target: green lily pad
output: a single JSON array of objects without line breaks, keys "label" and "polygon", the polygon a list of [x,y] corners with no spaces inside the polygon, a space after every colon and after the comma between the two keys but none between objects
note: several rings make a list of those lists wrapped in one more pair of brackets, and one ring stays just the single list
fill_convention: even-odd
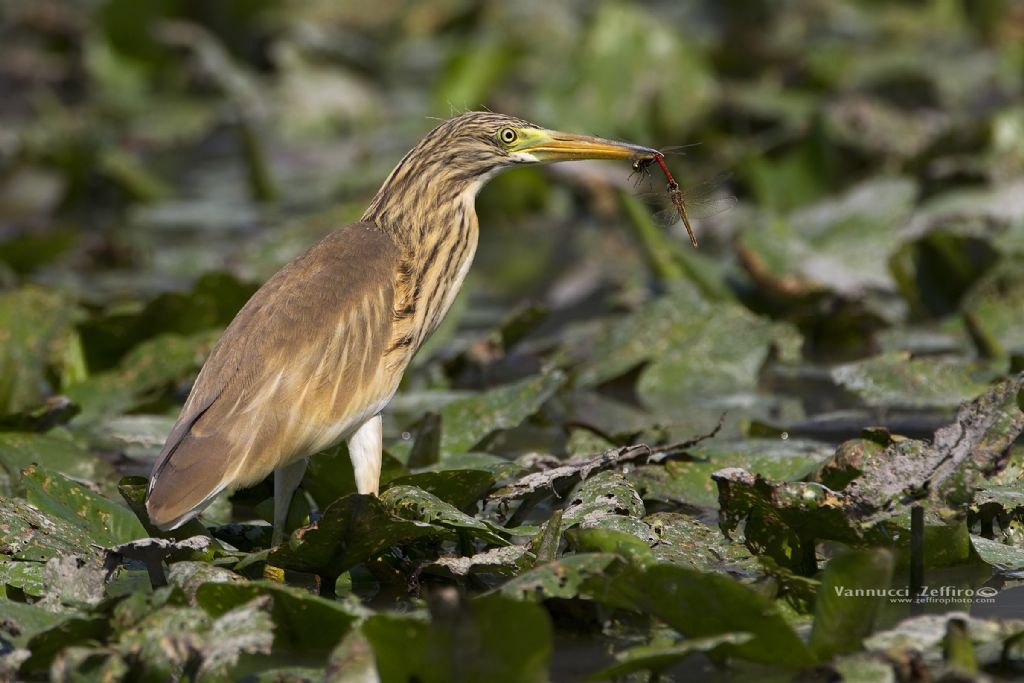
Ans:
[{"label": "green lily pad", "polygon": [[382,487],[385,491],[395,486],[408,486],[415,487],[429,493],[461,510],[467,510],[481,500],[492,487],[496,478],[487,471],[472,469],[447,469],[438,471],[418,473],[393,479]]},{"label": "green lily pad", "polygon": [[729,633],[711,637],[688,639],[668,644],[642,645],[615,653],[617,663],[605,668],[589,677],[589,681],[620,680],[623,676],[640,671],[648,671],[656,673],[669,668],[690,656],[697,653],[713,653],[723,645],[737,646],[745,644],[754,638],[750,633]]},{"label": "green lily pad", "polygon": [[115,448],[132,458],[143,460],[156,458],[163,446],[176,421],[176,417],[156,415],[121,415],[104,420],[93,429],[90,435],[93,443],[100,447]]},{"label": "green lily pad", "polygon": [[439,528],[426,523],[406,520],[392,514],[376,496],[351,494],[333,503],[323,511],[318,522],[295,531],[286,543],[272,550],[266,561],[276,566],[299,571],[322,573],[328,577],[338,576],[344,571],[375,556],[387,548],[439,533]]},{"label": "green lily pad", "polygon": [[26,644],[26,648],[32,653],[22,664],[18,673],[31,677],[45,674],[58,654],[72,646],[88,644],[104,640],[111,628],[106,618],[89,616],[68,616],[35,633]]},{"label": "green lily pad", "polygon": [[189,378],[202,364],[220,332],[208,332],[187,336],[168,334],[160,335],[137,345],[123,358],[115,369],[94,375],[81,382],[68,386],[64,392],[82,408],[82,413],[74,419],[76,424],[90,424],[111,416],[127,412],[158,396],[160,392],[178,381]]},{"label": "green lily pad", "polygon": [[815,615],[810,644],[817,655],[823,659],[860,649],[862,639],[872,632],[882,609],[888,601],[884,593],[891,585],[894,564],[892,554],[880,548],[861,552],[848,552],[837,556],[830,560],[821,579],[821,585],[815,599]]},{"label": "green lily pad", "polygon": [[[1024,372],[1010,379],[994,384],[973,400],[962,404],[953,422],[937,430],[930,445],[915,440],[894,440],[887,448],[883,457],[871,461],[875,466],[864,469],[861,475],[844,487],[843,492],[856,499],[862,511],[877,511],[891,514],[893,503],[899,500],[903,505],[910,499],[928,497],[936,510],[946,507],[957,509],[972,496],[976,480],[999,470],[1009,453],[1008,449],[1024,429],[1024,413],[1018,405],[1018,397],[1024,384]],[[862,512],[860,516],[871,516],[871,512]]]},{"label": "green lily pad", "polygon": [[169,585],[181,590],[190,601],[194,601],[197,593],[200,588],[208,584],[237,583],[244,581],[244,577],[227,569],[213,565],[209,562],[186,560],[172,563],[169,567],[167,574],[167,580]]},{"label": "green lily pad", "polygon": [[877,178],[864,182],[842,194],[792,212],[785,221],[778,221],[744,232],[740,246],[741,262],[760,285],[782,300],[796,303],[826,294],[859,300],[870,290],[893,290],[894,283],[888,268],[889,256],[900,243],[899,228],[909,217],[917,192],[915,182],[905,178]]},{"label": "green lily pad", "polygon": [[649,525],[656,540],[652,549],[655,558],[660,562],[706,571],[752,572],[754,568],[753,558],[747,548],[738,542],[727,539],[720,529],[683,514],[670,512],[660,512],[645,517],[644,521]]},{"label": "green lily pad", "polygon": [[628,473],[627,477],[637,488],[644,500],[653,500],[709,508],[718,507],[718,493],[710,474],[721,468],[742,466],[772,479],[792,480],[804,477],[832,454],[832,448],[819,442],[797,439],[746,439],[738,442],[700,444],[687,452],[688,457],[669,460],[660,465],[642,465]]},{"label": "green lily pad", "polygon": [[7,432],[1,432],[0,437],[0,464],[3,468],[9,483],[5,492],[10,495],[20,488],[21,471],[31,465],[36,464],[50,471],[54,471],[73,478],[94,481],[107,480],[113,476],[113,468],[69,439],[52,434],[38,434]]},{"label": "green lily pad", "polygon": [[999,505],[1007,514],[1015,514],[1019,511],[1024,510],[1024,492],[1018,484],[1008,484],[1004,485],[989,485],[978,490],[975,496],[973,506],[977,508],[989,503]]},{"label": "green lily pad", "polygon": [[457,508],[430,493],[412,486],[392,486],[381,494],[380,501],[400,518],[424,522],[458,531],[466,532],[490,544],[508,546],[510,542],[498,533],[499,528],[462,512]]},{"label": "green lily pad", "polygon": [[33,466],[25,470],[24,483],[29,501],[51,516],[63,519],[78,528],[85,535],[79,538],[79,544],[84,545],[89,542],[108,547],[124,543],[147,536],[146,531],[131,510],[99,495],[57,473],[48,472]]},{"label": "green lily pad", "polygon": [[558,560],[538,566],[505,583],[499,590],[503,595],[523,600],[539,601],[549,598],[575,598],[585,593],[584,584],[592,577],[600,576],[614,564],[623,560],[620,556],[612,553],[584,553],[576,555],[567,555]]},{"label": "green lily pad", "polygon": [[[983,619],[948,613],[923,615],[906,619],[890,629],[873,634],[865,640],[865,648],[870,652],[882,653],[892,658],[894,654],[915,652],[933,661],[942,657],[941,649],[948,632],[948,624],[951,619],[963,621],[970,641],[976,646],[975,653],[986,655],[977,662],[982,666],[1001,660],[1004,647],[1009,647],[1012,642],[1018,642],[1024,632],[1024,619]],[[977,647],[991,644],[996,647]]]},{"label": "green lily pad", "polygon": [[1012,573],[1017,574],[1024,571],[1024,549],[1023,549],[971,534],[971,544],[982,560],[1002,573]]},{"label": "green lily pad", "polygon": [[373,648],[381,681],[419,680],[423,683],[469,683],[476,681],[519,683],[543,683],[549,680],[548,668],[552,650],[552,626],[542,607],[492,594],[451,606],[445,605],[434,610],[431,623],[419,618],[389,614],[377,614],[363,622],[362,630]]},{"label": "green lily pad", "polygon": [[13,587],[20,590],[29,596],[37,598],[42,597],[46,594],[46,575],[45,563],[31,561],[0,560],[0,585]]},{"label": "green lily pad", "polygon": [[[322,510],[339,499],[357,491],[353,470],[346,443],[342,443],[334,447],[316,454],[309,459],[307,468],[301,487],[310,494]],[[407,476],[409,471],[400,461],[393,457],[389,449],[382,454],[382,463],[380,480],[383,487],[392,479]]]},{"label": "green lily pad", "polygon": [[52,516],[21,499],[0,498],[0,552],[13,559],[44,563],[51,558],[80,553],[98,552],[82,542],[82,530],[79,522],[60,516]]},{"label": "green lily pad", "polygon": [[80,326],[88,367],[106,370],[133,348],[159,335],[170,334],[187,336],[225,328],[255,290],[255,285],[240,282],[233,274],[222,272],[208,272],[198,276],[189,292],[163,292],[152,298],[138,311],[127,312],[117,311],[85,322]]},{"label": "green lily pad", "polygon": [[697,298],[685,289],[657,299],[624,318],[609,322],[593,353],[575,372],[575,385],[592,386],[613,379],[646,362],[636,389],[642,400],[651,407],[694,403],[696,398],[707,398],[754,389],[763,365],[773,344],[782,348],[786,357],[795,357],[801,339],[793,328],[757,317],[738,304],[720,303],[713,306]]},{"label": "green lily pad", "polygon": [[[450,455],[444,461],[425,467],[419,474],[434,472],[466,470],[474,470],[488,472],[497,481],[513,477],[523,473],[524,469],[521,465],[500,456],[488,453],[478,452],[470,452]],[[420,487],[430,491],[429,484]],[[441,493],[436,493],[440,497],[445,498]],[[456,503],[452,500],[448,502]]]},{"label": "green lily pad", "polygon": [[[380,680],[372,647],[370,643],[360,629],[353,629],[346,635],[331,653],[327,661],[326,671],[323,677],[324,683],[360,683]],[[317,680],[311,676],[310,680]]]},{"label": "green lily pad", "polygon": [[1024,352],[1024,321],[1019,311],[1024,310],[1024,253],[1001,262],[979,281],[964,298],[961,308],[972,324],[972,333],[983,338],[984,348],[991,353]]},{"label": "green lily pad", "polygon": [[590,477],[578,484],[568,496],[562,519],[562,529],[568,528],[573,525],[590,523],[611,515],[622,515],[640,518],[645,514],[643,502],[636,490],[628,480],[617,472],[605,471]]},{"label": "green lily pad", "polygon": [[341,603],[316,596],[304,590],[265,581],[255,582],[219,582],[202,584],[196,592],[196,603],[212,616],[219,617],[261,597],[269,598],[269,611],[273,625],[267,630],[273,630],[273,650],[280,652],[301,652],[325,654],[331,651],[357,620],[358,616]]},{"label": "green lily pad", "polygon": [[269,614],[270,598],[263,596],[225,611],[212,619],[200,608],[165,606],[146,616],[131,628],[122,632],[117,643],[118,649],[138,662],[149,677],[172,676],[195,657],[198,661],[198,675],[204,677],[224,677],[241,655],[269,654],[274,637],[274,623]]},{"label": "green lily pad", "polygon": [[442,430],[440,449],[442,459],[454,454],[468,452],[488,435],[496,431],[516,427],[525,419],[536,412],[541,406],[564,382],[564,375],[560,372],[551,372],[489,390],[479,395],[455,400],[441,408]]},{"label": "green lily pad", "polygon": [[977,363],[954,358],[925,357],[911,358],[901,353],[890,353],[835,368],[832,375],[837,384],[853,392],[870,406],[907,408],[950,408],[974,397],[986,390],[988,381],[999,375],[998,371]]},{"label": "green lily pad", "polygon": [[[582,553],[594,552],[618,554],[630,562],[640,564],[650,564],[656,560],[648,542],[634,534],[612,528],[598,528],[571,529],[567,534],[576,551]],[[640,520],[632,520],[641,524]],[[602,521],[610,519],[605,517]]]},{"label": "green lily pad", "polygon": [[27,642],[36,635],[52,627],[66,618],[64,615],[50,611],[41,606],[5,600],[0,600],[0,619],[6,623],[13,623],[15,629],[5,628],[3,637],[19,647],[24,647]]},{"label": "green lily pad", "polygon": [[70,646],[57,655],[50,667],[51,677],[58,680],[68,680],[73,678],[82,683],[99,683],[122,680],[131,673],[131,667],[121,655],[106,647]]},{"label": "green lily pad", "polygon": [[474,574],[497,574],[511,576],[518,574],[532,566],[534,558],[527,548],[518,545],[499,546],[467,557],[442,557],[423,566],[422,572],[451,577],[464,577]]},{"label": "green lily pad", "polygon": [[29,287],[0,293],[0,398],[0,415],[38,405],[49,394],[47,370],[52,366],[59,366],[60,355],[79,313],[77,308],[66,296],[37,287]]},{"label": "green lily pad", "polygon": [[741,644],[722,645],[722,652],[740,659],[785,667],[799,668],[814,663],[815,656],[794,631],[773,601],[731,578],[716,573],[704,573],[676,566],[659,564],[646,567],[624,566],[613,572],[607,572],[588,581],[588,586],[598,599],[611,605],[635,610],[658,618],[688,638],[704,638],[741,633],[751,634],[751,639]]}]

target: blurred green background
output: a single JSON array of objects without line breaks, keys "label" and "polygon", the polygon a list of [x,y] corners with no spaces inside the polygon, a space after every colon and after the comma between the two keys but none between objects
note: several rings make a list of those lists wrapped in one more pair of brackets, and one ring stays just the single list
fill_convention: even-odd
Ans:
[{"label": "blurred green background", "polygon": [[[736,208],[699,223],[700,251],[686,248],[680,226],[651,222],[649,200],[664,184],[631,176],[628,165],[583,163],[517,170],[490,182],[479,198],[482,244],[466,288],[444,327],[421,353],[388,420],[391,438],[451,396],[529,376],[544,367],[578,368],[571,385],[600,388],[585,400],[568,400],[554,423],[580,417],[604,434],[684,435],[730,407],[729,433],[750,432],[752,420],[788,426],[821,413],[855,407],[946,409],[1016,363],[1024,338],[1015,312],[1024,300],[1020,260],[1024,209],[1024,3],[1006,0],[877,2],[732,0],[725,2],[409,2],[110,0],[102,2],[3,2],[0,37],[0,320],[15,338],[3,348],[0,412],[19,413],[58,393],[69,396],[82,412],[71,424],[82,427],[130,413],[172,418],[211,341],[259,283],[330,230],[358,217],[395,161],[441,117],[485,107],[557,128],[681,148],[669,161],[685,188],[714,178],[716,194],[739,198]],[[906,352],[927,356],[911,388],[884,382]],[[594,348],[626,313],[639,316],[640,338]],[[835,374],[836,362],[872,358],[873,365]],[[667,318],[647,301],[679,313],[676,328],[657,329]],[[873,418],[861,416],[826,433],[847,433]],[[558,452],[565,438],[538,442]]]},{"label": "blurred green background", "polygon": [[[211,344],[258,285],[326,233],[358,217],[393,165],[439,119],[484,106],[554,128],[674,148],[667,161],[686,190],[712,182],[712,197],[737,199],[734,208],[696,222],[702,248],[693,251],[680,224],[658,221],[663,181],[632,176],[629,164],[583,162],[513,170],[491,181],[477,200],[482,239],[475,266],[446,322],[420,353],[387,414],[385,480],[427,470],[482,469],[501,485],[538,465],[537,452],[563,457],[631,443],[665,444],[709,432],[726,413],[719,435],[674,460],[631,469],[613,484],[630,504],[629,532],[644,528],[643,551],[665,528],[703,534],[744,557],[746,576],[781,578],[776,593],[796,605],[786,619],[807,625],[806,579],[762,563],[714,529],[719,503],[711,472],[732,465],[784,481],[802,478],[867,427],[881,425],[900,435],[928,438],[960,405],[1024,365],[1024,0],[775,0],[609,1],[391,0],[0,0],[0,492],[9,507],[67,475],[112,499],[121,474],[147,474]],[[998,567],[1024,567],[1019,445],[1007,473],[981,491],[1003,516],[996,530],[965,505],[978,548],[988,548],[980,584]],[[4,608],[55,591],[42,558],[0,560],[0,576],[14,597]],[[343,452],[315,459],[305,489],[322,509],[351,489]],[[269,483],[209,508],[208,525],[268,516]],[[700,570],[711,583],[736,569],[708,557],[658,560]],[[437,547],[389,555],[402,587],[412,563],[437,559]],[[598,667],[569,648],[553,661],[575,681]],[[249,567],[254,542],[223,526],[218,537],[241,548],[228,559]],[[88,539],[98,547],[133,538],[140,526],[131,515],[119,528]],[[966,523],[957,528],[958,553],[928,563],[964,564],[975,555]],[[57,644],[21,669],[43,675]],[[547,649],[535,670],[547,672],[551,633],[537,630]],[[778,648],[760,643],[753,661],[771,661]],[[778,553],[797,570],[807,567],[790,547]],[[78,525],[85,515],[69,504],[57,511]],[[101,583],[96,594],[133,590]],[[138,566],[121,574],[142,586]],[[526,521],[540,525],[547,507]]]},{"label": "blurred green background", "polygon": [[[603,439],[683,437],[731,407],[726,433],[754,435],[792,427],[837,439],[895,409],[947,411],[988,381],[1020,365],[1024,199],[1024,3],[1007,0],[643,2],[410,2],[107,0],[103,2],[4,2],[0,8],[0,324],[6,336],[0,385],[0,412],[19,414],[56,395],[68,396],[80,413],[69,425],[93,439],[97,424],[122,416],[153,415],[151,441],[159,441],[212,340],[259,283],[325,233],[359,215],[394,162],[441,117],[482,106],[532,119],[541,125],[681,149],[668,159],[686,189],[713,178],[713,193],[739,199],[735,208],[698,223],[702,249],[690,251],[678,224],[662,227],[650,218],[661,181],[632,177],[628,165],[587,162],[511,171],[491,182],[478,199],[483,239],[471,277],[447,322],[418,359],[388,419],[391,439],[450,398],[559,366],[573,372],[534,444],[564,453],[579,418]],[[834,426],[811,428],[808,418],[850,408],[869,410]],[[909,431],[927,430],[933,422],[910,420]]]}]

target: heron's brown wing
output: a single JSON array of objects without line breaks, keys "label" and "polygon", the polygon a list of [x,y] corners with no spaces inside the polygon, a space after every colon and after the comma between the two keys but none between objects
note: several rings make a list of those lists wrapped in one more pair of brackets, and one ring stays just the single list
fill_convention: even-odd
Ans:
[{"label": "heron's brown wing", "polygon": [[156,463],[147,498],[150,519],[159,526],[173,528],[204,507],[220,490],[245,485],[259,480],[294,457],[338,437],[346,419],[359,417],[377,398],[370,390],[389,341],[393,319],[394,285],[401,254],[392,238],[369,223],[355,223],[334,232],[271,278],[243,307],[210,354]]}]

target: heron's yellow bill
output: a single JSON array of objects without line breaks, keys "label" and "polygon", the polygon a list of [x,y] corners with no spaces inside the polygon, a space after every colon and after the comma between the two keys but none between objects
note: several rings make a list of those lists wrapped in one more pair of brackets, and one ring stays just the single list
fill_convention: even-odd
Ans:
[{"label": "heron's yellow bill", "polygon": [[546,162],[590,159],[619,160],[653,159],[660,154],[657,150],[637,145],[595,137],[548,130],[537,129],[524,131],[519,143],[513,147],[512,152],[531,155],[538,161]]}]

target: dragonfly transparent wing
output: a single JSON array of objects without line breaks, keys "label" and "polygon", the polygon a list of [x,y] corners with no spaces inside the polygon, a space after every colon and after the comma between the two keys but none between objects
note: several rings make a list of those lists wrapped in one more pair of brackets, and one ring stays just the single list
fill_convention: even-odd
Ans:
[{"label": "dragonfly transparent wing", "polygon": [[[737,206],[737,198],[729,192],[730,174],[721,174],[694,184],[679,184],[689,219],[704,219],[714,217]],[[667,190],[645,189],[640,195],[641,199],[653,207],[655,212],[654,217],[655,222],[662,227],[671,227],[682,220],[672,201]],[[650,179],[644,181],[644,186],[659,185],[661,179],[655,175]]]}]

